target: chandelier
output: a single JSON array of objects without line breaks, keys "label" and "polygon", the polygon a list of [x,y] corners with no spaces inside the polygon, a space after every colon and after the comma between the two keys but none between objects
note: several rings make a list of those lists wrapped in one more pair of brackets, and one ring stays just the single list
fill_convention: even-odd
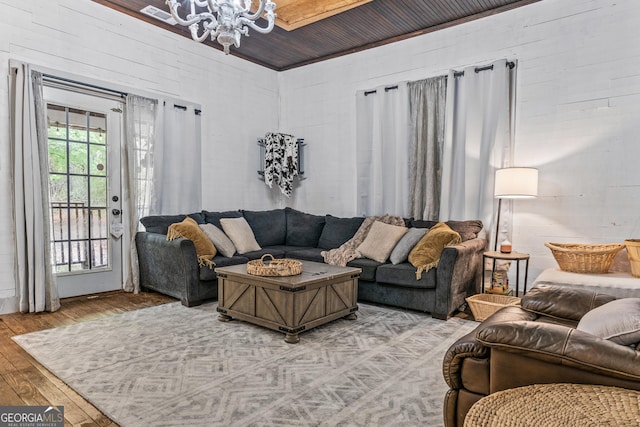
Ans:
[{"label": "chandelier", "polygon": [[[264,34],[268,33],[273,29],[276,16],[274,12],[276,5],[272,0],[259,0],[259,7],[255,13],[251,13],[252,0],[165,0],[173,17],[180,25],[189,27],[192,37],[196,41],[201,42],[210,36],[212,40],[216,39],[224,48],[224,53],[229,55],[229,48],[232,43],[237,49],[240,45],[241,35],[249,36],[249,28]],[[178,9],[188,2],[190,7],[185,19],[179,16]],[[267,27],[260,27],[255,22],[266,10]]]}]

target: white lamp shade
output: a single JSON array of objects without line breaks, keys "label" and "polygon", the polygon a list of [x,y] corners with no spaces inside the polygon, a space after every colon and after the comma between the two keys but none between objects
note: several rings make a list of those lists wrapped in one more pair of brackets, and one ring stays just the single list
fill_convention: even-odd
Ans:
[{"label": "white lamp shade", "polygon": [[516,167],[495,170],[495,185],[494,196],[497,198],[529,198],[536,197],[538,193],[538,170],[534,168]]}]

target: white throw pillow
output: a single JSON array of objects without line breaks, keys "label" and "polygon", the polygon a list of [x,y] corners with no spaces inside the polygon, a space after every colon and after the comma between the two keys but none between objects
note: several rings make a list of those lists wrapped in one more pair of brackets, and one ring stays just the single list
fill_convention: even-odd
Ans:
[{"label": "white throw pillow", "polygon": [[201,224],[200,227],[212,242],[216,248],[223,256],[227,257],[231,257],[236,253],[236,249],[233,243],[224,232],[214,225],[208,223],[206,224]]},{"label": "white throw pillow", "polygon": [[577,329],[622,345],[628,345],[640,343],[640,298],[623,298],[609,302],[587,312],[581,319],[576,329]]},{"label": "white throw pillow", "polygon": [[225,233],[233,243],[238,253],[243,254],[248,252],[257,251],[261,249],[255,238],[255,236],[251,228],[244,217],[239,218],[221,218],[220,221],[222,228]]},{"label": "white throw pillow", "polygon": [[388,224],[379,221],[375,221],[372,225],[366,237],[356,250],[360,255],[376,261],[382,263],[386,262],[391,252],[401,238],[407,233],[408,229],[405,227]]}]

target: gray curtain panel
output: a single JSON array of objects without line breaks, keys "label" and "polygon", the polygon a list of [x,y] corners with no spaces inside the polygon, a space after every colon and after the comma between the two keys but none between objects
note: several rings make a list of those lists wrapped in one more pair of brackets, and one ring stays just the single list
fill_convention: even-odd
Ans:
[{"label": "gray curtain panel", "polygon": [[431,220],[439,220],[442,167],[442,156],[445,133],[446,94],[447,86],[447,76],[440,76],[409,83],[410,115],[410,134],[411,146],[409,203],[410,216],[416,219]]}]

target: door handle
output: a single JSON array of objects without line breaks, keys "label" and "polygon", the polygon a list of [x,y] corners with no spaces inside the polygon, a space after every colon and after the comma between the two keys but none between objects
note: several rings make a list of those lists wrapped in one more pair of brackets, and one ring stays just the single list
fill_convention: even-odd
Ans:
[{"label": "door handle", "polygon": [[112,213],[115,216],[119,216],[121,213],[122,212],[118,209],[114,209],[113,208]]}]

